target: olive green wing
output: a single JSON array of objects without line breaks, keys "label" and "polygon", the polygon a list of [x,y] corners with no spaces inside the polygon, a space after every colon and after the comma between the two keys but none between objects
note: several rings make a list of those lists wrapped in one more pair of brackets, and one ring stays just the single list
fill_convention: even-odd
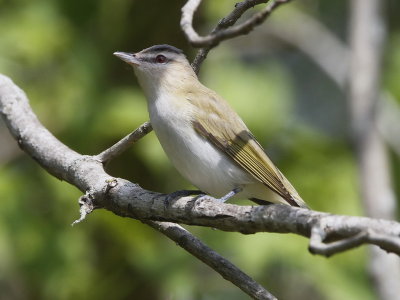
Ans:
[{"label": "olive green wing", "polygon": [[[271,161],[262,148],[240,118],[227,104],[223,99],[224,102],[213,102],[216,104],[209,107],[205,110],[200,110],[202,113],[192,123],[195,130],[202,136],[208,140],[224,152],[235,162],[255,178],[286,200],[288,204],[294,206],[307,207],[295,189]],[[207,114],[203,111],[214,112]],[[220,110],[223,109],[224,113]]]}]

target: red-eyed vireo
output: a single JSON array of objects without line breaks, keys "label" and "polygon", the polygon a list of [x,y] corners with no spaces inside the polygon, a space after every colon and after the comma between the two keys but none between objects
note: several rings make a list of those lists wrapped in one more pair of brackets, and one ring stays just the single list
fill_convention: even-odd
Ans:
[{"label": "red-eyed vireo", "polygon": [[170,45],[156,45],[136,53],[117,52],[113,54],[132,66],[147,99],[150,121],[163,149],[177,170],[194,185],[202,191],[223,202],[234,196],[240,198],[248,198],[259,204],[268,204],[268,202],[283,203],[294,206],[307,207],[305,203],[293,187],[267,156],[263,149],[241,119],[225,100],[213,91],[201,84],[182,51]]}]

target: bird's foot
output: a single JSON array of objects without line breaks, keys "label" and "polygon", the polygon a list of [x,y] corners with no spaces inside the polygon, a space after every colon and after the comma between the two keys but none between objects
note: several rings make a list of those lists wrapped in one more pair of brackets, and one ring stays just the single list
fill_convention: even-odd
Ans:
[{"label": "bird's foot", "polygon": [[184,197],[186,196],[197,195],[202,194],[202,192],[198,190],[180,190],[171,193],[167,195],[166,200],[165,198],[164,203],[165,207],[169,207],[171,205],[172,201],[178,198]]},{"label": "bird's foot", "polygon": [[220,198],[216,198],[209,195],[203,194],[205,195],[200,195],[195,198],[195,200],[206,200],[206,199],[215,201],[221,203],[223,203],[230,199],[243,190],[243,189],[239,187],[234,189],[225,195]]}]

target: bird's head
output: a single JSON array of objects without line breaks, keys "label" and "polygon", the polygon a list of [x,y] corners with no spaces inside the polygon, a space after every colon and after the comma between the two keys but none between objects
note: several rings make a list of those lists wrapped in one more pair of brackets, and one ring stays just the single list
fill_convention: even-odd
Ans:
[{"label": "bird's head", "polygon": [[192,80],[197,78],[182,50],[172,46],[164,44],[165,45],[155,45],[136,53],[116,52],[113,54],[133,67],[138,80],[144,90],[157,90],[166,86],[170,88],[177,85],[182,85],[187,79]]}]

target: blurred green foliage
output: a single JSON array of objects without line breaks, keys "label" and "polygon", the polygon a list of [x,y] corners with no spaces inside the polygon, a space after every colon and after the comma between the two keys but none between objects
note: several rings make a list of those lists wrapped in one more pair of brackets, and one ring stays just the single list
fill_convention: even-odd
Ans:
[{"label": "blurred green foliage", "polygon": [[[106,211],[96,211],[83,223],[71,228],[70,223],[78,217],[77,199],[81,194],[77,189],[50,176],[31,159],[17,150],[10,158],[0,162],[0,299],[246,299],[242,292],[158,233],[137,221],[117,217]],[[192,58],[194,53],[188,46],[179,27],[181,1],[147,0],[87,1],[67,0],[0,0],[0,72],[11,77],[27,93],[35,112],[46,127],[71,148],[85,154],[97,154],[148,119],[146,103],[130,68],[111,55],[116,50],[136,51],[153,44],[168,43],[184,49]],[[297,188],[312,208],[342,214],[363,215],[359,202],[355,162],[349,142],[344,95],[305,57],[293,49],[282,46],[274,47],[265,41],[266,51],[252,56],[233,42],[224,43],[212,52],[203,66],[200,76],[204,83],[224,96],[240,114],[277,164]],[[282,299],[375,299],[366,274],[366,248],[356,249],[329,259],[313,256],[307,252],[307,240],[298,236],[275,234],[258,234],[249,236],[191,227],[192,231],[208,244],[251,275]],[[150,134],[111,164],[108,171],[113,175],[126,178],[152,190],[167,192],[191,187],[171,166],[154,136]],[[304,9],[324,22],[339,35],[343,37],[346,21],[346,1],[331,2],[314,0],[291,4],[281,9]],[[399,27],[390,15],[390,31],[384,79],[385,86],[399,99],[400,50]],[[232,8],[233,1],[206,1],[196,19],[201,32],[205,32]],[[393,164],[397,175],[398,160],[393,157]],[[239,40],[253,39],[251,34]],[[273,16],[279,18],[279,10]]]}]

